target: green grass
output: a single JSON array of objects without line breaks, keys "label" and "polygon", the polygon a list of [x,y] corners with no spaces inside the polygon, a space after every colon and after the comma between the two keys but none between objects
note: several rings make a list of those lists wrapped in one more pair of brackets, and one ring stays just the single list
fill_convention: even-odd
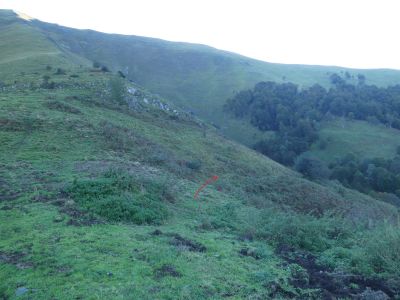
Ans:
[{"label": "green grass", "polygon": [[[287,261],[277,250],[283,244],[294,248],[293,252],[310,251],[326,264],[366,276],[376,275],[385,280],[398,280],[398,274],[393,268],[397,255],[389,249],[398,242],[396,222],[399,215],[393,206],[336,185],[325,185],[309,182],[296,173],[241,145],[223,138],[214,128],[180,111],[178,116],[148,104],[136,110],[114,104],[107,89],[113,74],[95,73],[70,55],[66,57],[42,54],[30,56],[29,61],[21,59],[9,63],[14,67],[0,69],[0,76],[7,84],[0,97],[0,298],[13,299],[217,299],[319,298],[319,290],[295,285],[294,279],[306,279],[308,272],[296,263]],[[218,181],[205,188],[195,201],[193,196],[198,187],[212,175],[219,175]],[[361,248],[369,237],[378,245],[368,257]],[[45,74],[59,85],[56,89],[40,89]],[[136,86],[143,93],[139,100],[158,98]],[[59,66],[67,71],[65,75],[53,75]],[[15,292],[22,287],[29,290],[18,298]],[[379,258],[379,245],[390,248]],[[31,82],[30,86],[12,84],[17,79],[22,83]],[[346,259],[338,256],[339,248],[346,252]],[[24,47],[29,50],[30,39],[26,38]],[[382,240],[375,239],[381,232],[386,232]],[[18,79],[22,70],[26,70],[26,77]],[[385,263],[383,270],[375,267],[381,262]],[[367,229],[378,225],[376,232]]]},{"label": "green grass", "polygon": [[202,118],[219,126],[224,134],[247,145],[253,145],[260,137],[261,133],[247,124],[237,121],[223,112],[222,107],[226,100],[240,90],[250,88],[260,81],[293,82],[301,86],[308,86],[318,83],[324,86],[329,86],[329,76],[333,73],[338,73],[342,75],[347,71],[353,77],[349,80],[353,83],[357,83],[357,74],[361,73],[365,75],[368,83],[384,86],[399,83],[399,71],[393,70],[362,70],[333,67],[277,64],[260,61],[210,47],[201,45],[171,42],[150,38],[112,34],[106,34],[98,32],[65,28],[35,20],[33,24],[42,30],[44,34],[56,42],[58,46],[67,53],[72,52],[92,61],[98,61],[115,71],[121,70],[133,81],[155,93],[159,94],[177,105],[193,112]]},{"label": "green grass", "polygon": [[321,139],[327,141],[325,149],[319,149],[319,144],[314,144],[310,153],[328,162],[341,158],[350,153],[354,154],[361,159],[366,158],[373,158],[377,157],[384,158],[393,158],[396,154],[396,150],[400,145],[400,131],[395,129],[388,128],[382,125],[374,125],[364,121],[336,120],[323,124],[319,133]]}]

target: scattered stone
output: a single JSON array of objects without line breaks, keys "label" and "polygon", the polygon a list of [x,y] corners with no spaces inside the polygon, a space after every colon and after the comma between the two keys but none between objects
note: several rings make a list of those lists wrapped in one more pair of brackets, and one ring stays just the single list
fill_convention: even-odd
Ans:
[{"label": "scattered stone", "polygon": [[69,199],[65,201],[65,206],[70,207],[74,206],[75,205],[75,201],[71,199]]},{"label": "scattered stone", "polygon": [[355,299],[366,300],[387,300],[391,298],[387,295],[387,294],[382,291],[374,291],[367,287],[365,291],[355,297]]},{"label": "scattered stone", "polygon": [[17,288],[17,289],[15,293],[17,297],[20,296],[21,296],[28,292],[29,290],[28,288],[24,287],[21,287]]},{"label": "scattered stone", "polygon": [[63,222],[65,218],[63,217],[65,216],[60,215],[58,215],[54,217],[53,222],[58,223],[62,222],[62,220]]}]

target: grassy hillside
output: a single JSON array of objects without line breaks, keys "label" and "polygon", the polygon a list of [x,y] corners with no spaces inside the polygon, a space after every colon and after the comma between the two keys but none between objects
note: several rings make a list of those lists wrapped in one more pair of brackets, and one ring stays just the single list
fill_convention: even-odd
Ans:
[{"label": "grassy hillside", "polygon": [[222,106],[227,98],[231,97],[236,92],[245,88],[250,88],[257,82],[270,80],[280,82],[286,81],[305,86],[317,83],[324,85],[329,85],[329,75],[333,73],[344,74],[347,70],[353,78],[349,81],[356,81],[357,74],[361,73],[367,76],[367,83],[374,83],[378,85],[385,85],[398,83],[400,78],[400,72],[393,70],[358,70],[332,67],[274,64],[252,59],[228,52],[201,45],[169,42],[157,39],[113,34],[106,34],[89,30],[78,30],[59,26],[38,21],[33,21],[34,26],[38,27],[62,49],[76,53],[92,61],[99,61],[115,71],[121,70],[132,80],[144,87],[168,99],[181,107],[194,112],[203,118],[220,126],[223,133],[246,144],[252,144],[258,139],[260,132],[249,126],[235,120],[223,113]]},{"label": "grassy hillside", "polygon": [[[43,35],[28,23],[19,21],[0,26],[4,38],[10,29],[14,33],[8,37],[10,44],[23,41],[20,59],[11,60],[16,54],[5,47],[0,48],[0,56],[8,67],[0,68],[2,83],[0,96],[0,299],[232,299],[307,298],[364,296],[384,293],[393,298],[400,294],[398,213],[395,207],[334,184],[328,185],[313,183],[304,179],[298,174],[241,145],[223,138],[211,127],[165,100],[126,80],[125,103],[117,103],[112,83],[116,75],[99,71],[84,64],[85,60],[67,52],[59,53]],[[197,199],[193,199],[194,193],[201,184],[214,174],[219,176],[218,181],[206,187]]]},{"label": "grassy hillside", "polygon": [[400,145],[400,134],[399,130],[388,128],[383,125],[377,125],[371,124],[365,121],[351,121],[343,119],[325,123],[319,133],[321,139],[327,141],[325,149],[320,149],[319,143],[313,145],[311,153],[316,156],[328,162],[333,161],[338,158],[341,158],[350,153],[354,154],[361,159],[368,158],[393,158],[396,154],[396,150]]}]

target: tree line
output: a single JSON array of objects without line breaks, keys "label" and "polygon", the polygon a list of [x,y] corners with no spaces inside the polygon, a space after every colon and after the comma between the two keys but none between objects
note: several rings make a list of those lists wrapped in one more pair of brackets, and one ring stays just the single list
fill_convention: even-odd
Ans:
[{"label": "tree line", "polygon": [[238,118],[247,118],[252,125],[263,131],[271,131],[275,133],[271,138],[259,141],[253,146],[256,150],[287,166],[293,166],[307,176],[314,179],[319,178],[329,178],[336,179],[347,185],[362,191],[371,190],[394,193],[400,188],[400,180],[397,174],[392,170],[399,171],[391,165],[400,164],[397,160],[384,162],[378,159],[367,161],[358,161],[355,157],[347,158],[328,167],[316,158],[299,158],[300,154],[309,150],[310,146],[318,140],[318,132],[321,122],[336,117],[343,117],[348,119],[363,120],[377,124],[379,123],[400,130],[400,85],[381,87],[366,84],[366,79],[364,75],[358,74],[358,84],[351,84],[337,74],[330,75],[331,88],[325,88],[317,84],[302,90],[294,83],[258,82],[253,89],[240,91],[227,101],[224,108]]}]

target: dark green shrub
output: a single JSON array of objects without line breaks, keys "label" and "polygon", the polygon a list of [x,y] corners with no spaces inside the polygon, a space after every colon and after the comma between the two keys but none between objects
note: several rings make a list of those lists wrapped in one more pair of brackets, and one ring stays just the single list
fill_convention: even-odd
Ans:
[{"label": "dark green shrub", "polygon": [[318,218],[308,215],[303,215],[292,213],[286,213],[269,210],[265,210],[262,216],[262,220],[257,225],[256,232],[256,236],[266,240],[275,245],[283,245],[314,252],[321,252],[342,243],[346,243],[348,238],[352,236],[351,227],[342,220],[338,218],[326,217]]},{"label": "dark green shrub", "polygon": [[322,161],[316,158],[312,157],[299,157],[296,161],[295,165],[295,169],[306,177],[313,180],[320,179],[328,179],[330,174],[330,172],[326,164]]},{"label": "dark green shrub", "polygon": [[118,75],[122,78],[126,78],[126,76],[122,71],[118,71]]},{"label": "dark green shrub", "polygon": [[187,161],[186,163],[186,167],[188,167],[190,169],[195,171],[200,170],[201,166],[202,166],[202,162],[200,160],[196,159],[197,160]]},{"label": "dark green shrub", "polygon": [[99,62],[95,61],[93,63],[93,67],[96,68],[100,68],[101,66],[101,64]]},{"label": "dark green shrub", "polygon": [[65,75],[66,73],[66,71],[65,70],[61,68],[57,68],[55,75]]},{"label": "dark green shrub", "polygon": [[125,222],[139,224],[160,224],[167,218],[168,214],[163,199],[163,190],[159,182],[150,179],[144,180],[136,179],[122,172],[116,171],[108,171],[100,178],[88,180],[75,180],[67,189],[67,193],[84,209],[109,221],[116,222]]},{"label": "dark green shrub", "polygon": [[120,77],[116,77],[111,78],[109,82],[110,91],[111,95],[111,101],[121,105],[125,103],[126,91],[125,81]]},{"label": "dark green shrub", "polygon": [[46,75],[43,76],[43,81],[41,85],[41,88],[50,89],[54,89],[56,86],[55,82],[51,81],[51,82],[48,81],[52,78],[50,76]]},{"label": "dark green shrub", "polygon": [[102,121],[100,124],[100,132],[103,137],[105,142],[112,150],[119,151],[124,151],[130,149],[135,143],[135,139],[133,135],[133,132],[126,128],[115,125],[113,123],[106,121]]},{"label": "dark green shrub", "polygon": [[364,261],[363,263],[371,266],[375,273],[379,273],[390,276],[395,276],[400,278],[400,232],[399,228],[388,224],[383,224],[366,234],[360,245],[364,250],[364,256],[363,254]]}]

